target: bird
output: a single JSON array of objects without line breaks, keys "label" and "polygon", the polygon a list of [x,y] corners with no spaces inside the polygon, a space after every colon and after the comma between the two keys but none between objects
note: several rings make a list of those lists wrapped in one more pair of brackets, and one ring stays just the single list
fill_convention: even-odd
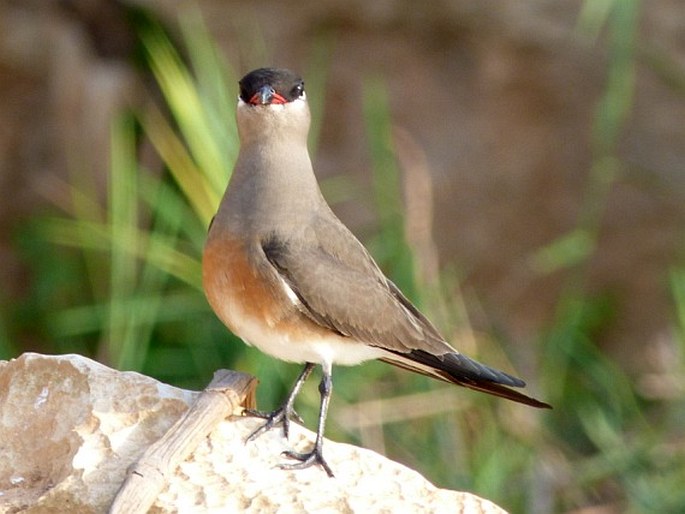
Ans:
[{"label": "bird", "polygon": [[307,147],[311,116],[303,79],[292,70],[279,68],[259,68],[248,73],[239,81],[236,120],[240,148],[226,191],[210,224],[202,258],[203,286],[208,302],[220,320],[244,342],[279,360],[305,364],[283,404],[272,412],[246,411],[266,421],[246,439],[251,441],[280,424],[287,439],[291,419],[301,421],[294,408],[296,396],[316,366],[321,366],[320,401],[316,439],[310,452],[283,451],[288,459],[278,466],[284,469],[300,469],[319,464],[331,478],[334,474],[323,454],[324,431],[331,394],[333,365],[351,366],[375,359],[434,378],[538,408],[552,408],[548,404],[512,389],[526,386],[521,379],[478,362],[457,351],[381,270],[365,247],[337,217],[321,194]]}]

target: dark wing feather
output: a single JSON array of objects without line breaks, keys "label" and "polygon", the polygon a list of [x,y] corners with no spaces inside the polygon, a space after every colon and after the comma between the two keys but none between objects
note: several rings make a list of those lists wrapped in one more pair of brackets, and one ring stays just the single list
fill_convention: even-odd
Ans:
[{"label": "dark wing feather", "polygon": [[508,388],[526,386],[523,381],[505,373],[485,366],[459,353],[447,343],[434,326],[406,299],[395,285],[385,277],[366,250],[345,226],[335,220],[325,216],[296,237],[286,240],[272,234],[261,243],[267,259],[298,297],[300,311],[314,322],[335,332],[386,350],[388,356],[380,360],[438,379],[537,407],[550,406]]},{"label": "dark wing feather", "polygon": [[511,389],[508,387],[525,387],[525,382],[518,378],[484,365],[459,353],[455,353],[438,356],[432,355],[420,350],[415,350],[406,354],[390,351],[388,357],[380,359],[387,363],[447,382],[508,399],[516,402],[539,408],[551,408],[550,405]]},{"label": "dark wing feather", "polygon": [[371,345],[405,353],[418,348],[438,355],[456,351],[442,337],[437,330],[401,293],[381,272],[366,250],[342,224],[319,220],[318,230],[307,230],[302,237],[284,240],[272,234],[261,243],[267,259],[299,298],[302,312],[316,323],[340,334],[354,338]]}]

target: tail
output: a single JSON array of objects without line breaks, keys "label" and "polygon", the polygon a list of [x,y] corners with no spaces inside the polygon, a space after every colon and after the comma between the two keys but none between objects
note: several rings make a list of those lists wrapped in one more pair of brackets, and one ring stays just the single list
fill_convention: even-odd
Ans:
[{"label": "tail", "polygon": [[422,350],[416,350],[406,353],[389,350],[388,356],[379,359],[399,367],[441,380],[538,408],[553,408],[549,404],[530,397],[509,388],[511,387],[525,387],[525,381],[503,372],[484,365],[459,353],[450,353],[437,356]]}]

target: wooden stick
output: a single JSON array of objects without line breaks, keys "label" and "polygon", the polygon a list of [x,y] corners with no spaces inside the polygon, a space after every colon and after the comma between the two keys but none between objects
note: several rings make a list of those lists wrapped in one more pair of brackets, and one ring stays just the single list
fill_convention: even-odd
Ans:
[{"label": "wooden stick", "polygon": [[218,370],[209,385],[202,392],[188,411],[157,441],[150,446],[136,463],[129,468],[127,477],[117,493],[108,514],[134,514],[147,512],[167,482],[167,478],[194,450],[203,439],[224,419],[242,407],[255,408],[255,392],[257,380],[250,375],[230,370]]}]

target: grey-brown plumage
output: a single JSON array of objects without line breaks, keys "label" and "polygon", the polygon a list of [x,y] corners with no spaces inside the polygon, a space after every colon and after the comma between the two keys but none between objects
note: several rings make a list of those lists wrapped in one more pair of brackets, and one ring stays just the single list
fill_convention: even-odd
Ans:
[{"label": "grey-brown plumage", "polygon": [[266,416],[267,422],[253,437],[281,421],[287,435],[294,397],[316,363],[322,365],[323,377],[320,387],[322,402],[315,448],[308,454],[287,453],[301,462],[286,467],[304,467],[318,462],[332,475],[322,455],[323,433],[331,383],[332,364],[350,365],[374,358],[429,376],[536,407],[550,407],[509,387],[524,387],[524,381],[477,362],[457,352],[381,271],[363,246],[332,212],[319,191],[306,146],[310,119],[302,80],[289,70],[258,69],[241,79],[237,117],[241,146],[233,175],[209,232],[203,260],[203,282],[209,302],[227,326],[248,343],[283,360],[308,363],[283,407]]}]

